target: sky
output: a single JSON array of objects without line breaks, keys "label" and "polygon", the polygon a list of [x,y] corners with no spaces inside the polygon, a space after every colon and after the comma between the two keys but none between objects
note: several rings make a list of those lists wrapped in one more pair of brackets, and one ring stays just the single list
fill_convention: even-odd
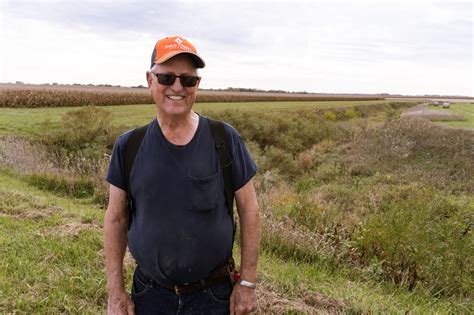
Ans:
[{"label": "sky", "polygon": [[149,69],[152,50],[157,40],[166,36],[179,35],[189,40],[206,62],[206,67],[199,72],[202,77],[200,88],[221,88],[234,87],[324,93],[383,93],[413,95],[433,94],[474,96],[474,83],[473,2],[399,1],[395,2],[367,1],[238,1],[90,1],[0,0],[0,82],[80,84],[108,84],[126,86],[146,85],[145,74]]}]

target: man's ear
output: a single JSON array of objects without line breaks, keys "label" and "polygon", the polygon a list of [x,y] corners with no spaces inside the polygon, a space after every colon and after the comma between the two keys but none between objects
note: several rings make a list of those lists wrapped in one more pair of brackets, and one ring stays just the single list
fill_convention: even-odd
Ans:
[{"label": "man's ear", "polygon": [[146,78],[148,85],[149,89],[151,87],[153,79],[153,74],[149,71],[147,71],[146,74]]}]

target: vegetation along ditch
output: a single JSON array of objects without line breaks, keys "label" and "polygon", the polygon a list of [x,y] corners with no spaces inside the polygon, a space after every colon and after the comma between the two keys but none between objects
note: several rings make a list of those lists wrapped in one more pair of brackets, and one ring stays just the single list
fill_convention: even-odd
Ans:
[{"label": "vegetation along ditch", "polygon": [[[201,109],[200,114],[226,121],[240,131],[259,167],[256,183],[262,215],[262,251],[283,261],[317,265],[331,272],[343,272],[348,278],[385,283],[407,291],[419,290],[439,299],[452,299],[455,311],[471,309],[474,280],[474,246],[473,242],[474,208],[474,131],[466,129],[442,128],[428,121],[414,117],[400,118],[400,112],[413,104],[392,102],[375,105],[333,108],[321,110],[299,109],[283,111],[222,110],[209,108]],[[46,124],[38,126],[28,139],[4,135],[0,149],[0,164],[32,186],[61,197],[71,197],[88,200],[102,209],[106,207],[108,188],[103,179],[108,166],[108,159],[116,137],[131,127],[112,122],[113,112],[107,108],[83,107],[66,111],[52,129]],[[15,157],[34,151],[35,159]],[[95,224],[93,219],[86,219],[80,224]],[[0,213],[7,213],[5,203]]]}]

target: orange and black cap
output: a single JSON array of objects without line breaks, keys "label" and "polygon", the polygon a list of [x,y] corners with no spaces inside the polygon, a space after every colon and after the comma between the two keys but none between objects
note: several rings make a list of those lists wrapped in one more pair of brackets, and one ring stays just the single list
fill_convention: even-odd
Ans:
[{"label": "orange and black cap", "polygon": [[155,64],[160,64],[165,62],[175,56],[181,54],[188,54],[193,60],[197,68],[205,68],[205,63],[202,58],[198,55],[196,50],[194,46],[187,40],[180,36],[173,36],[161,39],[156,43],[152,53],[151,62],[151,68]]}]

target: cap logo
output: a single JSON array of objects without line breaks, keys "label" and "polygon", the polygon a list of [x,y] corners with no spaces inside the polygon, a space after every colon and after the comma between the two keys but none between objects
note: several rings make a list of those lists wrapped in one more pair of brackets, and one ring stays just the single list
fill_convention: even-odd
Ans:
[{"label": "cap logo", "polygon": [[164,47],[164,49],[171,50],[176,50],[189,51],[193,51],[193,49],[182,43],[186,42],[182,39],[178,37],[176,37],[173,41],[176,43],[171,42],[170,44],[166,44]]},{"label": "cap logo", "polygon": [[191,57],[195,63],[196,67],[203,68],[205,64],[201,57],[198,55],[196,50],[194,46],[184,38],[180,36],[173,36],[171,37],[166,37],[162,39],[158,40],[153,51],[152,55],[151,68],[155,64],[160,64],[165,62],[171,58],[182,53],[187,53],[192,55]]}]

